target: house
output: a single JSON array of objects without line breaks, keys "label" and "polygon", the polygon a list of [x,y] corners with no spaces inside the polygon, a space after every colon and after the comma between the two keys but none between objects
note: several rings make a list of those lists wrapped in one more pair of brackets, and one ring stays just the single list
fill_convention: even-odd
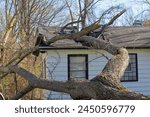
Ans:
[{"label": "house", "polygon": [[[42,41],[39,41],[39,48],[41,53],[42,51],[43,69],[43,78],[59,80],[74,80],[78,79],[79,80],[90,79],[97,75],[102,70],[106,63],[112,56],[112,55],[103,50],[101,50],[83,47],[80,43],[77,43],[72,40],[66,39],[64,39],[51,44],[51,46],[42,43]],[[129,65],[126,70],[123,77],[122,77],[121,81],[124,86],[136,92],[142,93],[142,94],[150,96],[150,32],[150,28],[141,26],[142,27],[138,27],[132,26],[130,27],[110,27],[105,31],[103,36],[107,38],[110,42],[121,46],[126,47],[129,53],[130,60]],[[54,36],[58,34],[60,29],[57,27],[41,27],[43,28],[39,28],[39,32],[42,38],[40,39],[50,39]],[[43,93],[43,99],[70,99],[70,96],[68,94],[44,90]],[[97,31],[94,31],[97,33],[98,29]]]}]

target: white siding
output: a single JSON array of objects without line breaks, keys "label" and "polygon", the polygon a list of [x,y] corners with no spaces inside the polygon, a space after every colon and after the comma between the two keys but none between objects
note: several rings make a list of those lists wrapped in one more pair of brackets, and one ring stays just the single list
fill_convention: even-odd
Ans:
[{"label": "white siding", "polygon": [[125,86],[132,90],[143,94],[146,95],[150,96],[150,50],[148,49],[144,50],[142,49],[140,50],[129,50],[129,52],[133,53],[137,53],[138,65],[138,81],[136,82],[125,82],[123,83],[124,85]]},{"label": "white siding", "polygon": [[[89,66],[88,64],[89,72],[89,79],[93,78],[95,76],[102,70],[108,60],[106,60],[108,59],[101,54],[103,54],[109,58],[111,58],[111,55],[104,51],[100,50],[99,51],[97,50],[49,50],[47,53],[47,78],[51,79],[60,80],[68,80],[68,64],[67,66],[68,61],[67,60],[68,54],[88,54],[88,60]],[[146,95],[150,95],[150,50],[146,49],[148,50],[129,50],[130,53],[137,53],[138,65],[138,81],[136,82],[123,82],[123,86],[124,85],[130,89],[135,91],[138,92],[142,93]],[[70,97],[65,94],[54,92],[53,92],[51,96],[51,99],[61,99],[66,98],[64,99],[69,99]]]},{"label": "white siding", "polygon": [[[47,70],[48,76],[46,77],[51,78],[52,78],[56,80],[68,80],[68,59],[67,61],[68,54],[88,54],[88,60],[89,66],[88,64],[89,70],[89,79],[91,79],[92,78],[102,70],[107,61],[107,59],[101,54],[105,53],[105,56],[109,56],[107,57],[111,58],[111,55],[103,51],[96,52],[98,51],[96,50],[68,50],[70,51],[66,50],[52,50],[54,51],[50,51],[48,52],[47,61],[47,65],[48,69]],[[56,67],[54,71],[53,71],[50,76],[50,71],[55,67]],[[57,67],[56,65],[57,63]]]}]

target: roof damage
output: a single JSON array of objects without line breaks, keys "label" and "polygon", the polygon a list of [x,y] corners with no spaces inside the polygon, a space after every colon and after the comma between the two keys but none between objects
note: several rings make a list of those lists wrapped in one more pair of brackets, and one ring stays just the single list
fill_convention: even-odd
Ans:
[{"label": "roof damage", "polygon": [[[112,43],[116,44],[123,47],[130,48],[149,48],[150,46],[150,27],[145,27],[141,26],[135,27],[137,26],[132,26],[130,27],[109,27],[104,31],[103,36]],[[77,43],[73,40],[68,39],[60,40],[50,45],[50,46],[45,44],[44,42],[46,42],[43,40],[49,40],[53,37],[62,34],[60,33],[61,29],[60,27],[53,26],[55,27],[43,27],[39,28],[39,37],[37,38],[37,42],[38,41],[36,45],[39,44],[39,48],[74,48],[86,48],[81,45],[83,44]],[[98,29],[87,35],[98,37],[100,29]],[[70,32],[71,34],[71,31]]]}]

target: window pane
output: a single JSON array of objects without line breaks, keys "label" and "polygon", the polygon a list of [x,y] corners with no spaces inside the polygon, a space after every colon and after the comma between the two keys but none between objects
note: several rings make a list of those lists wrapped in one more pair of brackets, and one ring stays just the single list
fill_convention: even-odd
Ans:
[{"label": "window pane", "polygon": [[70,70],[86,70],[86,66],[83,62],[83,65],[82,63],[80,64],[70,64]]},{"label": "window pane", "polygon": [[129,62],[128,68],[127,66],[126,71],[131,71],[131,64]]},{"label": "window pane", "polygon": [[136,81],[137,79],[137,63],[136,60],[137,60],[136,56],[137,58],[136,54],[129,54],[129,59],[130,57],[129,62],[129,64],[126,70],[125,71],[124,75],[121,80],[122,81]]},{"label": "window pane", "polygon": [[77,77],[75,78],[69,78],[72,80],[85,80],[85,77]]},{"label": "window pane", "polygon": [[79,78],[80,77],[85,78],[86,76],[85,75],[85,71],[71,71],[70,73],[70,77],[73,78]]},{"label": "window pane", "polygon": [[87,79],[88,76],[87,75],[88,70],[87,69],[87,60],[86,62],[87,58],[86,57],[88,56],[84,55],[70,55],[69,58],[69,70],[68,68],[69,75],[69,79],[80,80]]},{"label": "window pane", "polygon": [[71,64],[76,63],[85,63],[85,57],[78,57],[74,56],[76,57],[70,57],[70,62]]}]

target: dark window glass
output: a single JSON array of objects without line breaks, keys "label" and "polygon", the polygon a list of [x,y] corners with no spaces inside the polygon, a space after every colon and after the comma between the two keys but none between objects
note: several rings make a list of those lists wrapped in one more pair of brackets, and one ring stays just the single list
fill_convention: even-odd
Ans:
[{"label": "dark window glass", "polygon": [[129,54],[129,59],[130,57],[129,62],[129,64],[124,73],[124,75],[121,80],[121,81],[125,82],[126,81],[137,81],[138,79],[138,70],[137,66],[138,68],[137,63],[137,54]]},{"label": "dark window glass", "polygon": [[68,55],[68,79],[71,80],[81,80],[88,79],[88,56],[86,55]]}]

